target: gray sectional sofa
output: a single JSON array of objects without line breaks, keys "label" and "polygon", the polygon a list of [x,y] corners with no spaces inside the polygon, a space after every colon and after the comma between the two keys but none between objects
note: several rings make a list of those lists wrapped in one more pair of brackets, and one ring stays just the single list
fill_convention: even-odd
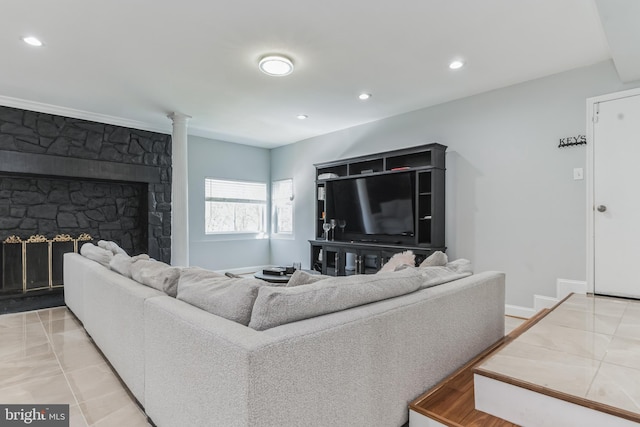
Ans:
[{"label": "gray sectional sofa", "polygon": [[[64,261],[65,300],[157,427],[200,426],[323,426],[368,426],[393,427],[402,425],[408,421],[407,404],[503,336],[505,277],[501,272],[485,272],[429,288],[331,313],[257,330],[211,313],[123,276],[98,263],[77,254],[66,254]],[[262,293],[274,294],[271,286]]]}]

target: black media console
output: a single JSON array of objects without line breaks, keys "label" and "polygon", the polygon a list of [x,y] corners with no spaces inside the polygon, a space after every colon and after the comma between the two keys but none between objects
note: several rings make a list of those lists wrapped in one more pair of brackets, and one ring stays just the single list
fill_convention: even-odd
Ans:
[{"label": "black media console", "polygon": [[[418,263],[434,251],[445,249],[445,152],[447,147],[436,143],[326,163],[316,164],[316,238],[311,241],[311,267],[325,274],[336,275],[375,273],[393,254],[410,249],[414,252]],[[326,233],[323,225],[333,221],[334,227]]]}]

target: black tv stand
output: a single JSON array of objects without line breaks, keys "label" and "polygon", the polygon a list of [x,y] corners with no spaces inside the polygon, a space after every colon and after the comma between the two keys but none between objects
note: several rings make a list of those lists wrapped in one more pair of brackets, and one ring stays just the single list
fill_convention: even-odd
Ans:
[{"label": "black tv stand", "polygon": [[[370,274],[375,273],[395,254],[411,249],[416,256],[416,265],[418,265],[433,252],[438,250],[445,251],[445,247],[429,248],[397,245],[388,243],[361,242],[316,240],[310,240],[311,250],[311,268],[324,274],[340,276],[354,274]],[[354,259],[353,265],[348,265],[348,258]]]},{"label": "black tv stand", "polygon": [[[316,211],[315,240],[310,240],[311,248],[311,266],[326,274],[341,275],[359,273],[375,273],[393,254],[410,249],[416,254],[418,261],[435,251],[445,251],[445,156],[447,146],[435,143],[324,163],[316,164]],[[332,235],[345,239],[340,241],[328,241],[324,239],[323,224],[331,219],[327,217],[326,191],[331,191],[333,184],[326,185],[335,180],[347,180],[365,176],[407,173],[411,174],[415,188],[414,205],[414,232],[401,235],[393,235],[388,238],[380,237],[364,238],[334,229]],[[349,265],[355,256],[356,266]]]}]

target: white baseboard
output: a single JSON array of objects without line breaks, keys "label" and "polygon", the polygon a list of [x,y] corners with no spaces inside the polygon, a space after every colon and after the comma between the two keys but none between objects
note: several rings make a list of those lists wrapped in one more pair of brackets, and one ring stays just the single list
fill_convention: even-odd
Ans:
[{"label": "white baseboard", "polygon": [[587,294],[587,282],[583,281],[564,279],[557,279],[556,286],[556,296],[559,301],[564,298],[571,293],[583,294]]},{"label": "white baseboard", "polygon": [[531,308],[505,304],[505,314],[509,316],[528,318],[543,309],[552,307],[568,295],[572,293],[581,294],[587,294],[587,282],[583,281],[564,279],[557,279],[556,286],[556,292],[557,294],[555,298],[541,295],[534,295],[534,308]]},{"label": "white baseboard", "polygon": [[551,308],[561,300],[556,298],[539,295],[534,295],[534,309],[536,313],[541,310],[547,308]]},{"label": "white baseboard", "polygon": [[516,317],[525,318],[530,318],[537,312],[531,308],[505,304],[505,315]]}]

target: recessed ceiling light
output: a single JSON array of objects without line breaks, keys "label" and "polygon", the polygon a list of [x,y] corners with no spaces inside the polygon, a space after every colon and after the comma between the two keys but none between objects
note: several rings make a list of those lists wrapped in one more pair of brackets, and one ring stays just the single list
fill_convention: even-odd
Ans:
[{"label": "recessed ceiling light", "polygon": [[29,37],[24,37],[22,40],[29,45],[39,47],[43,45],[43,43],[38,39],[36,37],[28,36]]},{"label": "recessed ceiling light", "polygon": [[370,98],[371,98],[372,95],[368,93],[362,93],[357,97],[361,100],[366,100]]},{"label": "recessed ceiling light", "polygon": [[289,74],[293,71],[294,67],[292,61],[288,58],[284,56],[280,55],[270,55],[262,58],[259,62],[259,67],[262,72],[268,75],[275,76],[284,76]]},{"label": "recessed ceiling light", "polygon": [[460,60],[454,60],[449,64],[449,68],[453,70],[458,69],[459,69],[464,66],[464,62]]},{"label": "recessed ceiling light", "polygon": [[303,120],[308,118],[308,115],[302,114],[296,116],[298,120]]}]

